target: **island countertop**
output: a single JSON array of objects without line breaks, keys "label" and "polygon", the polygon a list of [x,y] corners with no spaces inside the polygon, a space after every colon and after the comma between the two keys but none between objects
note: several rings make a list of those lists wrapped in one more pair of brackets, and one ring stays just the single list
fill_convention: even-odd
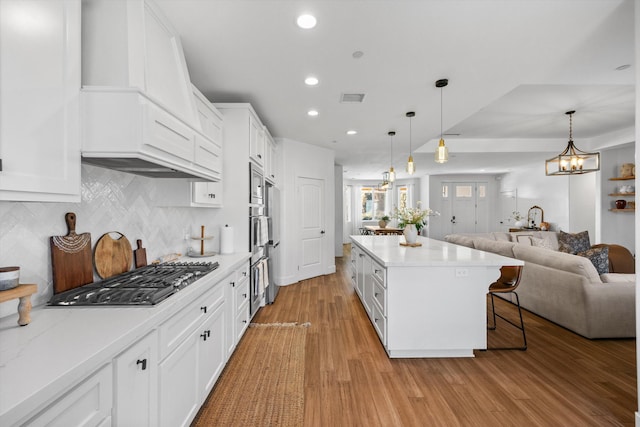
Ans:
[{"label": "island countertop", "polygon": [[523,261],[446,242],[419,236],[417,241],[423,246],[411,247],[399,245],[405,242],[404,236],[391,235],[385,236],[355,235],[350,237],[353,242],[382,265],[386,267],[402,266],[407,267],[450,266],[487,266],[524,265]]}]

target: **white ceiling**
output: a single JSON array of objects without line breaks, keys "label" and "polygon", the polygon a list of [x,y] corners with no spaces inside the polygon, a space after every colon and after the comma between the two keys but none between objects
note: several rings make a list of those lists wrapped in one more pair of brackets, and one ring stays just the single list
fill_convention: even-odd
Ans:
[{"label": "white ceiling", "polygon": [[[574,110],[574,140],[579,148],[598,148],[600,136],[633,127],[635,114],[635,83],[633,0],[321,0],[157,0],[181,36],[192,81],[212,102],[250,102],[274,137],[287,138],[336,150],[336,163],[344,165],[346,179],[378,179],[391,162],[389,130],[395,130],[393,163],[401,178],[409,176],[403,171],[409,149],[409,120],[404,113],[413,111],[411,139],[419,175],[453,173],[502,173],[521,163],[544,159],[565,149],[568,132],[567,110]],[[449,85],[442,89],[443,129],[445,136],[452,158],[442,166],[433,162],[433,152],[440,134],[440,91],[434,81],[448,77]],[[319,22],[313,30],[301,30],[294,22],[300,13],[313,13]],[[341,93],[365,93],[363,104],[340,104]],[[304,85],[304,77],[314,75],[321,81],[315,88]],[[320,112],[314,119],[305,114],[312,108]],[[347,129],[357,129],[358,135],[346,136]],[[351,55],[357,50],[365,54],[357,60]],[[620,71],[615,69],[625,63],[632,66]]]}]

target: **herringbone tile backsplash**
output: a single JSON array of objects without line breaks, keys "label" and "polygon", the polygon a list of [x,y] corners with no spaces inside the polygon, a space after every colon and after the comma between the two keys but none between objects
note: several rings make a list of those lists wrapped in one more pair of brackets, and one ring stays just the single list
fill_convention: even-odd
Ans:
[{"label": "herringbone tile backsplash", "polygon": [[[206,234],[215,238],[206,242],[212,246],[206,250],[219,251],[219,209],[157,206],[157,195],[163,191],[163,179],[153,179],[83,164],[82,171],[81,203],[0,202],[0,266],[20,266],[20,283],[38,283],[38,294],[31,298],[34,306],[46,303],[52,294],[52,274],[49,238],[55,235],[67,235],[67,229],[64,217],[67,212],[75,212],[77,217],[76,233],[91,232],[92,248],[104,233],[118,231],[126,236],[135,250],[136,239],[141,239],[147,251],[147,258],[149,262],[165,254],[176,252],[185,253],[188,244],[197,245],[191,241],[184,241],[185,234],[199,235],[201,225],[206,226]],[[0,317],[15,315],[17,304],[17,300],[0,304]]]}]

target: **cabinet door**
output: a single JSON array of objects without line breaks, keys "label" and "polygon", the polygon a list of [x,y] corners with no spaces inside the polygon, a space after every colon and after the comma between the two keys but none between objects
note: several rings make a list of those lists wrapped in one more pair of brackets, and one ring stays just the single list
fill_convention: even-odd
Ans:
[{"label": "cabinet door", "polygon": [[115,397],[114,426],[147,426],[152,427],[157,425],[158,409],[157,399],[158,365],[158,339],[157,332],[153,331],[114,359]]},{"label": "cabinet door", "polygon": [[250,121],[249,119],[250,131],[249,133],[250,137],[250,147],[249,153],[251,161],[252,160],[259,165],[264,166],[264,130],[262,126],[254,116],[250,113]]},{"label": "cabinet door", "polygon": [[223,182],[194,182],[192,185],[192,202],[195,204],[218,208],[223,206]]},{"label": "cabinet door", "polygon": [[80,384],[68,392],[51,405],[25,424],[31,426],[65,427],[72,426],[90,426],[107,425],[111,415],[112,403],[112,373],[111,364],[103,367]]},{"label": "cabinet door", "polygon": [[159,375],[159,425],[167,427],[187,426],[195,416],[200,406],[199,391],[199,375],[197,363],[198,359],[198,335],[194,333],[188,338],[170,355],[160,364]]},{"label": "cabinet door", "polygon": [[209,316],[200,329],[198,345],[198,356],[200,387],[199,385],[201,400],[204,401],[216,382],[226,362],[226,336],[225,338],[227,324],[225,321],[225,315],[226,303],[220,306]]},{"label": "cabinet door", "polygon": [[363,282],[362,301],[366,311],[371,319],[372,313],[373,289],[374,285],[373,270],[372,261],[369,256],[364,256],[363,261]]},{"label": "cabinet door", "polygon": [[234,272],[223,279],[221,283],[225,288],[225,300],[228,304],[226,309],[227,323],[228,326],[225,331],[225,338],[227,353],[228,358],[234,351],[236,343],[235,337],[236,333],[235,319],[236,313],[234,309],[235,305],[235,301],[234,300],[236,292],[236,273]]},{"label": "cabinet door", "polygon": [[[1,0],[0,13],[3,23],[0,27],[0,54],[2,61],[0,80],[0,151],[2,166],[0,173],[0,200],[80,202],[81,169],[79,105],[80,85],[80,1],[54,1],[44,0],[27,2],[20,0]],[[48,25],[8,25],[13,21],[18,22],[20,16],[38,17]]]}]

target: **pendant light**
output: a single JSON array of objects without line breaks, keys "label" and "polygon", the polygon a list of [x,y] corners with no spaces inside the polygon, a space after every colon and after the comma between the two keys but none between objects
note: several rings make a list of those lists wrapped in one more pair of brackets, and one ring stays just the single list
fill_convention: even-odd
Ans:
[{"label": "pendant light", "polygon": [[405,116],[409,118],[410,126],[410,130],[409,134],[410,138],[409,137],[410,145],[409,155],[406,168],[406,170],[410,176],[411,175],[415,172],[415,167],[412,155],[412,150],[411,139],[412,135],[411,124],[411,118],[415,116],[415,112],[407,112]]},{"label": "pendant light", "polygon": [[388,179],[392,184],[395,180],[395,171],[393,165],[393,136],[395,136],[396,132],[394,131],[389,131],[388,134],[390,137],[390,160],[389,177]]},{"label": "pendant light", "polygon": [[568,145],[563,152],[556,156],[545,161],[546,173],[547,176],[582,174],[600,170],[600,153],[588,153],[577,149],[572,138],[572,117],[575,111],[569,111],[564,114],[569,115],[569,124],[570,124]]},{"label": "pendant light", "polygon": [[435,82],[436,87],[440,88],[441,100],[441,114],[440,133],[440,137],[439,144],[435,152],[435,162],[440,163],[446,163],[448,160],[448,150],[445,144],[443,137],[443,124],[443,105],[442,100],[443,96],[442,92],[442,88],[448,86],[448,79],[440,79]]}]

